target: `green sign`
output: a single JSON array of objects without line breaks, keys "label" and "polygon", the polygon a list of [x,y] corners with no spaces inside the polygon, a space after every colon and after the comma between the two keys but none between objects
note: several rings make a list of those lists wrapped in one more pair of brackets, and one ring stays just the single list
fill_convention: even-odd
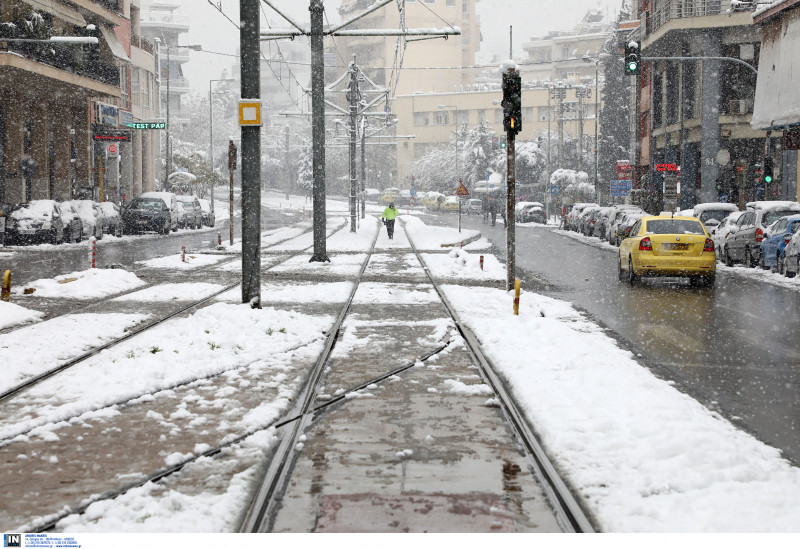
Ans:
[{"label": "green sign", "polygon": [[135,123],[126,124],[127,127],[135,129],[150,130],[163,130],[166,126],[166,122],[133,122]]}]

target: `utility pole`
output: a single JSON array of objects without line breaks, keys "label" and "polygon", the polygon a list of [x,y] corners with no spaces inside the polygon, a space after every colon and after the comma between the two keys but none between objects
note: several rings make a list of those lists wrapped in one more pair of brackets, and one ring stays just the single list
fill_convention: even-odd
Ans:
[{"label": "utility pole", "polygon": [[511,290],[515,285],[515,222],[514,218],[516,177],[515,172],[515,136],[522,130],[521,101],[522,86],[520,73],[511,65],[503,74],[502,88],[503,92],[504,126],[507,136],[507,184],[506,217],[507,257],[507,289]]},{"label": "utility pole", "polygon": [[292,185],[292,181],[290,165],[290,158],[289,154],[290,144],[290,129],[288,125],[285,128],[285,162],[286,184],[286,199],[289,200]]},{"label": "utility pole", "polygon": [[312,100],[313,194],[313,236],[314,252],[309,262],[329,262],[326,247],[326,214],[325,203],[326,199],[325,184],[325,119],[324,74],[323,23],[324,8],[321,0],[311,0],[310,8],[311,24]]},{"label": "utility pole", "polygon": [[312,107],[313,181],[313,221],[314,251],[310,261],[315,262],[329,261],[326,249],[325,174],[325,126],[324,67],[323,36],[400,36],[407,37],[444,36],[444,37],[461,35],[460,29],[453,27],[449,29],[402,29],[395,31],[384,29],[360,29],[352,31],[342,30],[347,26],[394,1],[395,0],[377,0],[364,11],[326,30],[324,26],[324,9],[322,0],[311,0],[309,9],[311,17],[310,31],[308,31],[274,6],[274,0],[261,0],[291,25],[293,29],[271,29],[260,34],[263,40],[293,38],[297,36],[310,36],[311,40]]},{"label": "utility pole", "polygon": [[350,65],[350,76],[349,89],[346,97],[349,104],[349,162],[350,196],[349,200],[351,221],[351,232],[356,232],[356,221],[357,213],[356,190],[357,185],[356,172],[357,119],[358,117],[358,104],[361,97],[358,85],[358,74],[359,70],[355,63],[355,55],[353,55],[353,59]]},{"label": "utility pole", "polygon": [[260,0],[240,0],[241,97],[240,111],[242,169],[241,174],[242,222],[242,303],[250,303],[253,308],[260,308],[261,234],[261,149],[260,82]]},{"label": "utility pole", "polygon": [[361,130],[361,182],[360,186],[361,210],[361,218],[365,219],[365,199],[366,177],[366,158],[365,149],[366,141],[367,119],[366,117],[362,117]]}]

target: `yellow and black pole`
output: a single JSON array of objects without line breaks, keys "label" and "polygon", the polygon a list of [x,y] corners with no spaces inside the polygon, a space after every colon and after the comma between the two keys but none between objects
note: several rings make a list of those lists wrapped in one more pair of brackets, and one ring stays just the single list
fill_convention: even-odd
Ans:
[{"label": "yellow and black pole", "polygon": [[0,294],[0,301],[10,302],[11,278],[11,270],[6,270],[3,277],[2,286],[2,290]]},{"label": "yellow and black pole", "polygon": [[515,293],[513,311],[514,309],[514,315],[518,315],[519,313],[520,293],[521,289],[520,284],[520,279],[516,277],[514,285]]}]

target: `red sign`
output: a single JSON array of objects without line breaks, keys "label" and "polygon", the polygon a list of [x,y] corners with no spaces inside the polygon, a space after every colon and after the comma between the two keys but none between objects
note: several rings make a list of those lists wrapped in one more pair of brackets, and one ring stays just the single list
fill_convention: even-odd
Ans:
[{"label": "red sign", "polygon": [[656,171],[661,172],[676,172],[680,170],[680,169],[677,164],[656,164]]},{"label": "red sign", "polygon": [[108,147],[108,152],[113,154],[117,152],[117,146],[114,144],[110,144]]},{"label": "red sign", "polygon": [[467,189],[460,180],[459,182],[459,186],[455,189],[455,194],[459,196],[469,196],[469,193]]}]

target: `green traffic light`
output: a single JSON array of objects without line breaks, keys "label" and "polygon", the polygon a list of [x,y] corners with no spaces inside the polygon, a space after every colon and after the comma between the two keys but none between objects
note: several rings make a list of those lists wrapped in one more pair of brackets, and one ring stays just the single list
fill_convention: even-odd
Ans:
[{"label": "green traffic light", "polygon": [[772,181],[772,176],[768,175],[764,177],[765,182],[767,183],[771,183]]},{"label": "green traffic light", "polygon": [[637,70],[637,63],[635,62],[630,62],[628,66],[629,71],[631,71],[632,72]]}]

